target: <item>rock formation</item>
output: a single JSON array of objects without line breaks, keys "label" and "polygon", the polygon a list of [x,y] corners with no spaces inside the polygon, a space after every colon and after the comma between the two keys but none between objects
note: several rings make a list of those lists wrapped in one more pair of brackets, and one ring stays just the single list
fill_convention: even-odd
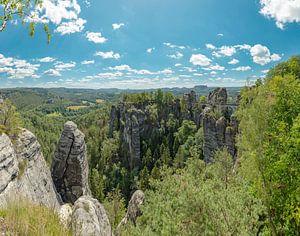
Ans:
[{"label": "rock formation", "polygon": [[112,232],[110,224],[105,210],[101,204],[95,199],[94,199],[89,196],[83,196],[78,199],[74,204],[73,211],[71,217],[71,222],[72,228],[76,236],[111,236]]},{"label": "rock formation", "polygon": [[77,130],[77,125],[72,122],[68,122],[64,125],[64,129],[60,138],[51,169],[52,175],[53,180],[56,188],[62,199],[66,203],[73,203],[81,196],[90,194],[88,183],[88,163],[86,151],[86,145],[84,139],[84,135],[78,128]]},{"label": "rock formation", "polygon": [[[59,190],[59,195],[55,188],[50,171],[45,161],[41,152],[41,148],[35,136],[30,132],[24,129],[22,130],[17,139],[13,144],[8,136],[4,134],[0,134],[0,207],[4,207],[8,202],[23,198],[57,211],[64,225],[70,227],[76,236],[112,236],[111,227],[107,215],[103,207],[97,200],[90,197],[89,195],[87,158],[85,153],[86,147],[83,134],[78,130],[76,125],[72,122],[67,122],[65,126],[59,143],[52,170],[52,174],[56,179],[56,183]],[[64,200],[75,204],[64,204],[60,196],[62,196]],[[58,175],[60,170],[63,175]]]},{"label": "rock formation", "polygon": [[4,133],[0,137],[0,174],[1,178],[0,201],[0,205],[5,205],[7,201],[16,197],[16,193],[18,193],[17,197],[23,197],[35,203],[41,204],[53,209],[59,209],[61,201],[59,196],[57,194],[52,181],[50,172],[46,162],[41,152],[41,148],[35,136],[30,132],[24,129],[23,128],[14,146],[12,144],[9,138]]},{"label": "rock formation", "polygon": [[226,88],[218,88],[209,93],[208,98],[208,103],[213,106],[220,105],[226,105],[227,103],[227,97],[228,97]]},{"label": "rock formation", "polygon": [[143,204],[145,199],[145,195],[144,194],[141,190],[136,190],[138,191],[135,191],[131,198],[130,202],[129,200],[128,208],[127,212],[125,216],[122,220],[117,227],[116,231],[118,234],[123,226],[124,226],[130,222],[134,224],[135,224],[138,217],[141,216],[142,212],[141,211],[141,207]]},{"label": "rock formation", "polygon": [[203,151],[204,159],[207,163],[213,161],[213,157],[216,151],[221,149],[225,147],[234,159],[236,155],[235,138],[238,131],[238,126],[237,121],[232,113],[232,109],[227,105],[227,92],[225,88],[217,88],[208,95],[208,102],[210,105],[210,107],[206,108],[203,113],[203,124],[204,138]]}]

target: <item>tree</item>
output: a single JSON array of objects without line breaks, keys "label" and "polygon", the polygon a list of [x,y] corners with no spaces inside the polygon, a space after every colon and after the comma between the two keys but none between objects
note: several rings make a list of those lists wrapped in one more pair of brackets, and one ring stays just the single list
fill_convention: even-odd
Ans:
[{"label": "tree", "polygon": [[[8,22],[18,19],[21,20],[22,24],[24,24],[29,18],[29,35],[32,36],[34,35],[36,23],[35,23],[33,19],[37,17],[32,13],[35,7],[37,7],[41,8],[42,6],[42,0],[0,0],[0,6],[3,10],[1,15],[0,13],[0,32],[4,31],[6,29]],[[46,23],[41,23],[43,24],[43,28],[47,35],[47,40],[49,44],[51,35],[50,34],[49,29]]]},{"label": "tree", "polygon": [[0,133],[5,133],[12,138],[16,138],[20,130],[20,128],[22,125],[20,115],[16,110],[15,106],[13,105],[11,101],[7,100],[6,100],[2,103],[0,103]]},{"label": "tree", "polygon": [[300,229],[299,202],[300,190],[299,185],[300,177],[300,162],[299,157],[300,149],[299,120],[300,108],[299,104],[300,98],[300,81],[294,74],[289,73],[283,76],[276,76],[267,80],[265,84],[258,87],[254,87],[246,89],[242,92],[242,97],[238,114],[241,132],[238,139],[238,144],[239,156],[241,160],[241,173],[249,182],[254,195],[262,199],[267,209],[268,224],[267,225],[268,230],[274,235],[297,235]]},{"label": "tree", "polygon": [[[223,176],[224,167],[216,164],[211,164],[207,166],[202,160],[192,158],[187,162],[187,166],[183,169],[179,170],[168,168],[161,168],[161,178],[150,181],[151,190],[146,191],[146,202],[142,209],[143,215],[137,219],[136,226],[129,226],[122,235],[225,235],[257,235],[261,223],[258,217],[264,209],[259,200],[251,195],[244,186],[244,182],[240,180],[238,176],[233,174],[227,181],[227,189]],[[231,164],[223,163],[227,166],[231,166]]]}]

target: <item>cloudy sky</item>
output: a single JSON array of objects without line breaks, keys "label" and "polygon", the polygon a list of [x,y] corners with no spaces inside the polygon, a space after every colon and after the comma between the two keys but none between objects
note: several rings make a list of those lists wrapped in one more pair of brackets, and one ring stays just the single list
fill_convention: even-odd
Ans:
[{"label": "cloudy sky", "polygon": [[66,87],[89,88],[132,88],[189,87],[202,84],[213,86],[240,86],[264,76],[268,69],[277,63],[299,53],[300,25],[300,0],[108,0],[44,0],[43,8],[33,9],[36,22],[47,22],[52,33],[51,44],[47,44],[46,36],[41,25],[37,26],[34,38],[28,37],[28,29],[17,21],[8,24],[6,30],[0,33],[0,87]]}]

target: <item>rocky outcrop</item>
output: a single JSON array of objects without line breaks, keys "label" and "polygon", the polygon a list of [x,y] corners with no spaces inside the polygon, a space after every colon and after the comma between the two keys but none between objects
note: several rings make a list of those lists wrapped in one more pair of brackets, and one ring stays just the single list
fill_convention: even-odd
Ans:
[{"label": "rocky outcrop", "polygon": [[127,212],[125,216],[119,224],[116,230],[117,234],[119,233],[122,227],[128,224],[128,222],[135,224],[138,217],[142,215],[141,208],[141,207],[143,204],[145,199],[145,195],[144,194],[141,190],[136,190],[138,191],[135,191],[131,198],[130,202],[129,200],[128,208]]},{"label": "rocky outcrop", "polygon": [[1,183],[3,182],[0,192],[0,205],[4,206],[7,202],[9,200],[16,198],[25,198],[35,203],[41,204],[52,209],[59,209],[61,201],[55,190],[49,169],[45,160],[41,152],[41,148],[35,136],[27,130],[23,129],[16,141],[14,147],[6,135],[2,134],[0,137],[0,160],[2,160],[0,166]]},{"label": "rocky outcrop", "polygon": [[207,100],[210,105],[213,106],[222,105],[226,105],[227,103],[227,97],[228,97],[226,88],[216,88],[216,89],[209,93]]},{"label": "rocky outcrop", "polygon": [[203,127],[204,135],[203,154],[205,162],[212,162],[215,152],[223,148],[227,148],[228,151],[234,159],[236,155],[236,147],[235,142],[236,135],[238,131],[238,124],[236,118],[232,115],[233,111],[231,107],[227,106],[227,92],[225,88],[217,88],[209,94],[207,99],[210,106],[205,109],[203,113]]},{"label": "rocky outcrop", "polygon": [[105,210],[101,204],[97,200],[92,198],[89,196],[83,196],[78,199],[75,203],[73,207],[73,211],[71,217],[71,227],[75,235],[82,236],[111,236],[112,232],[110,224]]},{"label": "rocky outcrop", "polygon": [[77,128],[77,125],[72,122],[68,122],[64,125],[64,129],[60,138],[51,169],[52,175],[53,180],[56,188],[62,199],[66,203],[74,203],[81,196],[90,194],[88,183],[88,163],[86,151],[86,146],[84,138],[84,134]]},{"label": "rocky outcrop", "polygon": [[[41,148],[35,136],[27,130],[23,129],[17,139],[13,144],[8,136],[4,134],[0,135],[0,207],[4,207],[10,201],[17,201],[23,198],[34,203],[43,205],[49,208],[57,211],[62,222],[65,226],[70,227],[74,235],[83,236],[112,236],[111,227],[107,215],[102,205],[95,199],[89,197],[88,176],[88,168],[86,154],[86,146],[84,140],[84,136],[73,122],[66,122],[57,150],[54,162],[52,168],[52,174],[55,178],[58,189],[60,194],[58,194],[52,180],[51,173],[45,161],[41,152]],[[62,196],[63,200],[74,204],[63,204],[61,197]]]}]

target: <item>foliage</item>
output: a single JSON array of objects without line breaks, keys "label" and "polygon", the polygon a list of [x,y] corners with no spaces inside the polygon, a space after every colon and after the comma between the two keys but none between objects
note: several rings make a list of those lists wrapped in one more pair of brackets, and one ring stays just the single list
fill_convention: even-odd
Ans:
[{"label": "foliage", "polygon": [[[36,17],[33,12],[33,8],[36,7],[42,8],[42,1],[40,0],[17,0],[19,1],[11,0],[0,0],[0,6],[3,10],[2,14],[0,16],[0,32],[4,31],[8,23],[9,22],[18,19],[24,24],[28,21],[30,22],[28,26],[29,28],[29,35],[32,36],[34,35],[36,23],[34,22],[34,18]],[[50,32],[47,25],[43,22],[43,29],[47,35],[47,40],[49,44],[50,41]]]},{"label": "foliage", "polygon": [[[299,185],[300,177],[300,137],[299,126],[300,108],[299,104],[300,98],[300,81],[297,76],[289,73],[287,75],[281,76],[276,76],[268,80],[263,84],[250,88],[245,89],[242,94],[241,104],[238,113],[240,124],[241,133],[238,143],[242,167],[242,172],[245,177],[251,184],[253,194],[261,198],[268,210],[268,231],[275,235],[296,235],[300,228],[300,223],[299,212],[300,208],[299,203],[300,190]],[[289,63],[295,59],[292,59],[286,63]]]},{"label": "foliage", "polygon": [[6,100],[2,103],[0,103],[0,133],[5,133],[13,139],[15,139],[17,136],[22,126],[22,124],[20,116],[15,107],[9,100]]},{"label": "foliage", "polygon": [[126,212],[125,203],[125,199],[123,198],[121,193],[120,190],[116,189],[116,190],[111,191],[107,196],[103,203],[105,209],[108,215],[109,220],[111,225],[113,229],[117,229],[116,228],[121,221],[124,216],[125,216]]},{"label": "foliage", "polygon": [[225,150],[217,154],[215,164],[205,166],[204,162],[196,158],[192,158],[187,161],[187,166],[183,169],[161,168],[161,179],[151,180],[151,187],[154,189],[146,191],[146,202],[143,208],[143,215],[137,221],[136,227],[130,226],[122,233],[125,235],[254,235],[258,232],[260,225],[259,216],[263,208],[259,200],[251,196],[245,187],[244,182],[232,171],[233,163],[229,155]]},{"label": "foliage", "polygon": [[7,207],[0,209],[0,218],[3,218],[3,223],[5,235],[17,235],[40,236],[70,236],[72,235],[60,222],[58,215],[53,211],[45,207],[41,206],[35,205],[24,200],[10,201]]}]

